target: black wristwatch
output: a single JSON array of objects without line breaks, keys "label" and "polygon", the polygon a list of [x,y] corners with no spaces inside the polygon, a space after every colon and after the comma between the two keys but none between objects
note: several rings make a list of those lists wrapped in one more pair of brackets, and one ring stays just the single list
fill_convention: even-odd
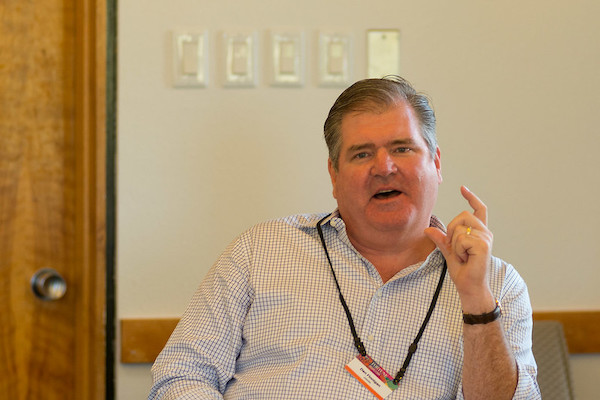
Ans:
[{"label": "black wristwatch", "polygon": [[494,321],[500,317],[502,313],[500,305],[497,299],[496,302],[496,306],[493,311],[486,313],[480,314],[474,315],[476,314],[469,314],[463,313],[463,319],[464,323],[471,325],[482,324],[486,324]]}]

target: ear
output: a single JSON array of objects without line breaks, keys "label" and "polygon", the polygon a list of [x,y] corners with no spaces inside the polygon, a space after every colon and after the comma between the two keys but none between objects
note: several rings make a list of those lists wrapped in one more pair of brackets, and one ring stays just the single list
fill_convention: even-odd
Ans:
[{"label": "ear", "polygon": [[334,198],[338,198],[336,196],[336,188],[337,172],[333,164],[332,160],[328,157],[328,169],[333,189],[332,193]]},{"label": "ear", "polygon": [[441,184],[443,180],[442,176],[441,161],[441,152],[439,146],[436,149],[436,153],[434,159],[434,163],[436,167],[438,178],[438,184]]}]

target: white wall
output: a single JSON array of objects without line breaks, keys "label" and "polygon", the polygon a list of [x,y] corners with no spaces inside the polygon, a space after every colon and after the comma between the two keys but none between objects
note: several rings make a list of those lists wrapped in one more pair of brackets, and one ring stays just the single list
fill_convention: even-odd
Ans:
[{"label": "white wall", "polygon": [[[437,113],[444,177],[437,214],[447,221],[465,208],[457,188],[465,183],[487,202],[495,238],[495,254],[515,264],[528,283],[534,310],[600,309],[600,280],[597,200],[600,196],[597,113],[600,108],[600,1],[507,0],[500,2],[481,1],[331,0],[264,0],[260,2],[223,0],[131,0],[118,2],[118,157],[117,318],[152,317],[178,317],[208,268],[231,239],[256,222],[293,213],[333,210],[322,125],[327,111],[341,90],[316,87],[314,34],[319,29],[342,29],[353,33],[355,41],[355,79],[365,78],[365,31],[376,27],[401,29],[402,75],[431,96]],[[221,29],[257,29],[263,37],[270,28],[289,27],[304,30],[309,38],[308,83],[302,88],[271,88],[263,78],[255,89],[223,89],[214,77],[208,88],[185,90],[170,87],[169,31],[183,26],[209,29],[212,44]],[[150,385],[149,365],[125,366],[117,363],[117,399],[145,398]],[[572,357],[576,393],[580,400],[596,398],[594,380],[600,376],[600,355]]]}]

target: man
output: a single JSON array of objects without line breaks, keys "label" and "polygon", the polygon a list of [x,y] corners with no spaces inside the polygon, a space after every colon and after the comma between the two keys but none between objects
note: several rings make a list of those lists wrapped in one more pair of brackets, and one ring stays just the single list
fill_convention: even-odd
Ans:
[{"label": "man", "polygon": [[338,208],[331,215],[299,215],[260,224],[245,232],[229,246],[206,277],[153,368],[154,382],[149,399],[364,399],[375,398],[398,399],[518,399],[541,398],[535,379],[536,367],[531,351],[531,308],[525,284],[513,267],[491,255],[492,235],[487,226],[487,209],[477,196],[464,187],[460,191],[474,212],[461,212],[446,228],[432,213],[442,179],[440,153],[435,136],[435,116],[427,100],[399,77],[361,80],[343,92],[333,106],[325,123],[325,136],[329,151],[328,167]]}]

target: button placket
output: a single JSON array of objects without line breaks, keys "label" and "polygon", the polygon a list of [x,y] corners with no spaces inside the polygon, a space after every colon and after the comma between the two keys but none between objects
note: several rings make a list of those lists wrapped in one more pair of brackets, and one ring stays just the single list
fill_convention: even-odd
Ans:
[{"label": "button placket", "polygon": [[368,350],[375,355],[381,351],[381,342],[377,330],[378,322],[381,317],[382,309],[381,300],[383,296],[383,288],[379,287],[373,294],[368,308],[362,335],[361,336],[365,338],[368,344]]}]

